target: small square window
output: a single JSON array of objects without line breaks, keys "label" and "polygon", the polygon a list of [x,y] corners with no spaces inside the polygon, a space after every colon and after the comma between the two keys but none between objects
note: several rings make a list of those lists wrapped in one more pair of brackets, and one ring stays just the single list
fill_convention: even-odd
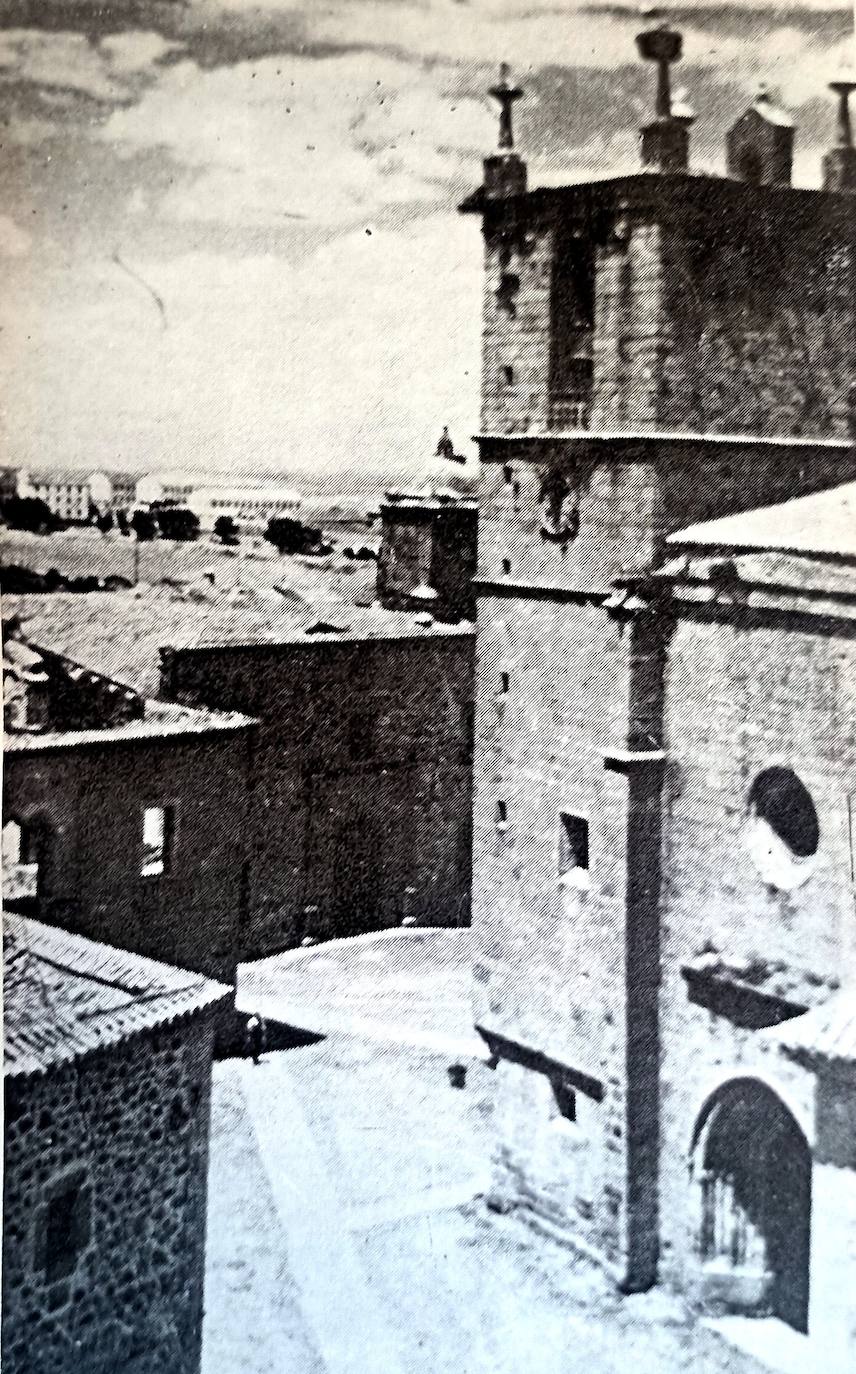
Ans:
[{"label": "small square window", "polygon": [[586,820],[578,816],[562,813],[560,820],[559,855],[559,877],[574,873],[583,874],[589,871],[589,828]]},{"label": "small square window", "polygon": [[174,808],[166,806],[149,806],[143,810],[143,857],[141,867],[141,877],[160,876],[170,871],[173,857],[174,827]]}]

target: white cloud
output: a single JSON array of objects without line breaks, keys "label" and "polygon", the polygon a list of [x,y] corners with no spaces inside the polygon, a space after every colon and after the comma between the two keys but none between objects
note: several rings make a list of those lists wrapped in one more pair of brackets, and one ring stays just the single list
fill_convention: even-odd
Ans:
[{"label": "white cloud", "polygon": [[100,41],[99,50],[114,73],[121,76],[152,75],[151,67],[166,56],[181,49],[181,45],[166,40],[160,34],[150,31],[131,31],[107,36]]},{"label": "white cloud", "polygon": [[32,241],[30,236],[12,219],[4,214],[0,214],[0,257],[17,258],[26,256],[30,251]]},{"label": "white cloud", "polygon": [[28,81],[48,90],[75,92],[102,101],[113,101],[122,98],[122,87],[111,77],[103,59],[85,37],[71,33],[48,33],[37,30],[9,30],[0,35],[0,77],[8,81]]},{"label": "white cloud", "polygon": [[294,269],[272,254],[241,259],[210,253],[188,254],[166,261],[143,260],[123,251],[123,260],[164,302],[166,328],[150,291],[107,260],[90,267],[57,297],[58,280],[27,281],[7,308],[9,328],[0,335],[0,376],[7,405],[8,450],[33,462],[50,451],[58,462],[125,461],[143,466],[164,459],[184,465],[303,468],[359,462],[367,469],[390,469],[411,463],[436,442],[438,424],[449,423],[460,446],[476,422],[480,335],[481,245],[476,225],[453,216],[440,216],[407,232],[346,233]]},{"label": "white cloud", "polygon": [[489,145],[493,124],[483,103],[445,94],[443,72],[424,73],[392,57],[349,54],[324,59],[268,58],[204,72],[189,60],[169,67],[136,105],[114,112],[99,135],[125,154],[161,147],[191,175],[179,180],[162,205],[162,214],[177,219],[277,226],[289,214],[336,225],[373,216],[386,206],[439,199],[444,193],[436,183],[455,175],[462,157],[476,158],[478,148]]}]

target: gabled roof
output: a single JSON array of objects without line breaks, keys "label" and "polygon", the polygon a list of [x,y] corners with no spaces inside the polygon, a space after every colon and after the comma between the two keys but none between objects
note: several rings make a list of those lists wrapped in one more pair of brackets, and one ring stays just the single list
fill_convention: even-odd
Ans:
[{"label": "gabled roof", "polygon": [[195,974],[46,925],[37,920],[6,913],[3,922],[4,970],[4,1073],[11,1077],[45,1073],[53,1066],[121,1042],[130,1036],[202,1010],[231,995],[231,988]]}]

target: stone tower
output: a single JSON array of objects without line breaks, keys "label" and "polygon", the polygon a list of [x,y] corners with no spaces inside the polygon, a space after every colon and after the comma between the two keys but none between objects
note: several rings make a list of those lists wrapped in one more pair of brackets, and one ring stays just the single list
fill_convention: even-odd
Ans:
[{"label": "stone tower", "polygon": [[[653,1283],[658,1261],[660,834],[662,675],[670,627],[634,593],[634,580],[661,560],[665,536],[690,523],[807,493],[854,477],[856,222],[850,196],[769,181],[703,176],[690,171],[689,120],[671,109],[670,66],[680,56],[681,36],[661,25],[639,37],[640,53],[657,66],[656,111],[642,131],[640,172],[561,188],[530,189],[504,113],[500,155],[485,162],[485,183],[460,208],[481,218],[485,255],[479,552],[473,924],[476,929],[476,1021],[494,1056],[497,1117],[505,1182],[558,1222],[572,1224],[615,1267],[628,1291]],[[753,129],[767,139],[767,121],[751,119],[741,125],[742,166],[751,166]],[[510,89],[506,72],[495,92],[505,113]]]}]

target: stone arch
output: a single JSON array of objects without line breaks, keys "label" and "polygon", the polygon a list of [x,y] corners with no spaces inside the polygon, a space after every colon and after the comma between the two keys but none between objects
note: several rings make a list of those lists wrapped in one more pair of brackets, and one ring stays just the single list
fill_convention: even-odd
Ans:
[{"label": "stone arch", "polygon": [[794,1114],[772,1086],[755,1077],[735,1077],[724,1082],[705,1101],[694,1128],[691,1154],[692,1176],[697,1189],[697,1248],[700,1260],[702,1295],[708,1303],[753,1315],[775,1315],[799,1331],[808,1330],[811,1204],[811,1151],[807,1138]]}]

